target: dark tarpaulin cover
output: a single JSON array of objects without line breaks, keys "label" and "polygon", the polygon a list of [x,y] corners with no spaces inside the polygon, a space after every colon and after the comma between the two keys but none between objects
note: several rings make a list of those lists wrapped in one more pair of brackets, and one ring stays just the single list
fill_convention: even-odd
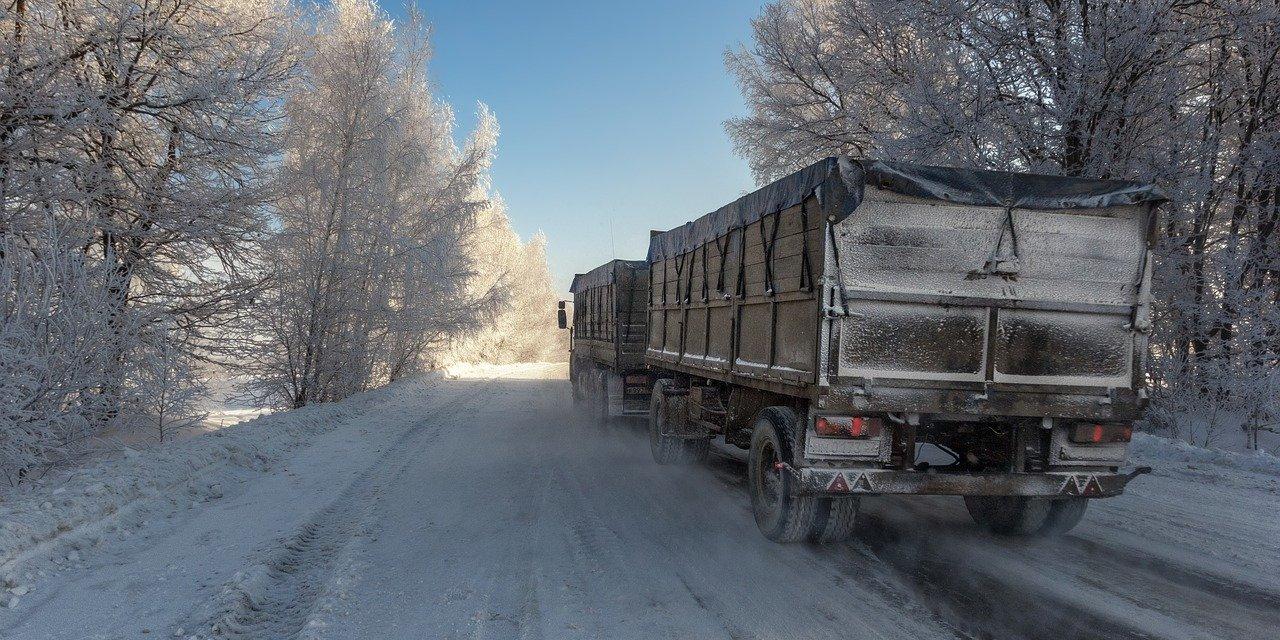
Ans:
[{"label": "dark tarpaulin cover", "polygon": [[923,165],[901,162],[840,157],[827,158],[781,179],[695,220],[651,238],[647,260],[654,262],[688,252],[729,232],[796,205],[815,192],[819,199],[844,196],[835,214],[837,222],[850,215],[861,203],[864,187],[868,185],[914,197],[927,198],[967,205],[1041,209],[1089,209],[1145,203],[1155,205],[1168,199],[1158,186],[1132,181],[1093,179]]},{"label": "dark tarpaulin cover", "polygon": [[616,277],[616,267],[620,267],[633,270],[647,269],[648,263],[644,260],[612,260],[584,274],[576,274],[569,289],[571,293],[578,293],[592,287],[596,287],[613,283]]}]

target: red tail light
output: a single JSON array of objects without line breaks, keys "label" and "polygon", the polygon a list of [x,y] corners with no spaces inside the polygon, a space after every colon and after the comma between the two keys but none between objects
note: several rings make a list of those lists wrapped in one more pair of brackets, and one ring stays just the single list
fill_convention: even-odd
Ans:
[{"label": "red tail light", "polygon": [[649,382],[649,376],[644,374],[634,374],[626,376],[625,381],[626,384],[635,385],[647,385]]},{"label": "red tail light", "polygon": [[1082,444],[1098,444],[1127,443],[1132,439],[1132,425],[1125,424],[1078,423],[1072,426],[1069,437],[1073,443]]},{"label": "red tail light", "polygon": [[818,435],[829,437],[860,438],[879,437],[883,431],[883,422],[881,418],[856,416],[852,417],[821,416],[816,419],[815,430]]}]

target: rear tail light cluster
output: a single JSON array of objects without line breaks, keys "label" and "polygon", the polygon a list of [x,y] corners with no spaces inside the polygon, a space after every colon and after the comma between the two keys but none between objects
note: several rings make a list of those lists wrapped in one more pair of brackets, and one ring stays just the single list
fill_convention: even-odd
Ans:
[{"label": "rear tail light cluster", "polygon": [[1077,444],[1099,444],[1126,443],[1130,441],[1132,436],[1132,425],[1126,424],[1076,423],[1070,427],[1069,437],[1070,441]]},{"label": "rear tail light cluster", "polygon": [[851,417],[821,416],[816,419],[815,430],[818,435],[827,437],[864,438],[879,437],[883,432],[883,422],[881,418],[856,416]]}]

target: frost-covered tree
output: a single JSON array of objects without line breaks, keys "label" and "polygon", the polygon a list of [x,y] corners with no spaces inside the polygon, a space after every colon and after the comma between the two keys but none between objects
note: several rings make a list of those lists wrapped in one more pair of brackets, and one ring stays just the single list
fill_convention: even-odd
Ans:
[{"label": "frost-covered tree", "polygon": [[1152,374],[1155,389],[1154,421],[1169,427],[1214,421],[1238,425],[1279,420],[1274,393],[1280,355],[1280,319],[1274,311],[1280,299],[1280,240],[1277,236],[1280,137],[1280,7],[1272,0],[783,0],[767,6],[754,22],[752,47],[729,52],[725,58],[747,101],[748,115],[728,121],[727,130],[760,179],[773,178],[827,155],[846,154],[1049,173],[1153,180],[1167,187],[1176,202],[1166,213],[1157,272],[1159,299]]},{"label": "frost-covered tree", "polygon": [[173,328],[162,329],[163,335],[149,336],[144,347],[131,357],[131,367],[135,370],[131,378],[135,386],[146,394],[133,394],[140,400],[127,426],[140,430],[156,442],[163,443],[186,430],[198,426],[209,414],[200,408],[200,401],[206,392],[206,381],[196,362],[185,354],[182,334]]},{"label": "frost-covered tree", "polygon": [[246,353],[259,398],[292,407],[338,399],[416,370],[430,348],[476,322],[491,300],[470,295],[467,285],[473,273],[466,244],[486,203],[489,164],[496,135],[496,120],[481,106],[480,124],[461,149],[453,143],[453,111],[430,93],[426,72],[429,50],[426,31],[417,17],[397,26],[369,0],[339,0],[317,14],[305,38],[301,81],[289,96],[278,232],[267,244],[273,284],[256,305],[260,321],[247,328],[254,344]]},{"label": "frost-covered tree", "polygon": [[494,295],[498,300],[485,322],[455,337],[447,351],[438,359],[471,362],[503,363],[564,360],[568,355],[568,333],[558,329],[555,323],[556,304],[559,298],[552,282],[546,259],[546,237],[540,232],[525,243],[513,229],[503,199],[495,197],[483,213],[470,244],[475,273],[469,285],[473,295]]},{"label": "frost-covered tree", "polygon": [[115,275],[77,250],[79,244],[51,224],[30,238],[7,234],[0,238],[0,474],[12,485],[72,456],[97,433],[104,418],[115,410],[98,392],[105,374],[115,366],[111,356],[119,347],[120,338],[111,325],[107,284]]},{"label": "frost-covered tree", "polygon": [[[46,452],[22,456],[22,465],[48,463],[68,447],[67,438],[51,437],[37,425],[84,425],[77,433],[86,436],[123,421],[124,412],[145,407],[154,395],[134,366],[150,349],[174,347],[181,358],[207,358],[219,349],[221,328],[244,309],[243,302],[258,283],[242,272],[264,227],[271,193],[281,95],[293,65],[289,45],[290,15],[283,2],[244,3],[233,0],[97,0],[93,2],[18,0],[0,6],[0,243],[9,277],[1,294],[16,311],[4,319],[15,344],[36,344],[35,361],[81,354],[94,373],[71,378],[62,402],[16,378],[0,380],[0,388],[19,397],[18,406],[40,406],[0,425],[5,438],[29,428]],[[38,342],[55,329],[78,341],[54,348]],[[175,331],[155,332],[156,325],[173,326]]]}]

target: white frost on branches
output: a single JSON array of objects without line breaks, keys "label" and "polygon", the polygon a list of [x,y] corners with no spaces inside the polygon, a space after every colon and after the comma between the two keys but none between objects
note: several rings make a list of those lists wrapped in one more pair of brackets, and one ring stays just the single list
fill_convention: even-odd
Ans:
[{"label": "white frost on branches", "polygon": [[504,364],[523,362],[561,361],[568,356],[568,334],[555,326],[556,306],[559,298],[551,279],[546,256],[546,237],[540,232],[526,242],[512,229],[504,201],[496,196],[481,214],[472,249],[475,274],[468,286],[475,296],[491,292],[496,296],[488,320],[457,336],[448,350],[439,357],[446,364],[452,361]]},{"label": "white frost on branches", "polygon": [[98,435],[139,428],[158,441],[198,422],[204,377],[214,364],[252,382],[252,395],[265,404],[293,406],[338,399],[416,371],[503,318],[505,308],[525,294],[514,278],[540,287],[548,280],[540,243],[516,247],[529,258],[498,260],[513,277],[495,277],[490,252],[509,252],[510,223],[490,199],[489,171],[498,131],[495,117],[481,104],[478,127],[463,145],[455,143],[453,110],[433,95],[427,75],[428,31],[418,17],[396,25],[371,0],[340,0],[302,12],[286,0],[13,0],[0,6],[0,407],[0,477],[14,485],[78,454]]},{"label": "white frost on branches", "polygon": [[208,358],[217,352],[220,329],[241,311],[241,302],[258,283],[240,273],[256,237],[265,230],[281,92],[292,67],[288,36],[290,18],[281,2],[242,3],[231,0],[103,0],[95,2],[16,0],[0,8],[0,261],[4,359],[0,388],[8,403],[0,422],[0,468],[13,483],[72,454],[91,436],[145,414],[157,414],[157,368],[171,368],[176,360]]},{"label": "white frost on branches", "polygon": [[508,247],[493,245],[491,224],[511,232],[505,216],[495,217],[489,198],[489,173],[498,131],[495,117],[481,104],[477,128],[460,148],[453,143],[453,110],[432,95],[425,72],[430,50],[419,19],[395,25],[368,0],[341,0],[319,15],[308,37],[301,81],[288,100],[283,196],[278,208],[280,231],[266,246],[272,269],[272,285],[258,303],[253,346],[246,354],[259,398],[292,407],[340,399],[420,369],[458,336],[473,332],[495,317],[498,304],[507,300],[505,280],[480,281],[487,257]]},{"label": "white frost on branches", "polygon": [[761,180],[773,178],[827,155],[844,154],[1058,174],[1150,180],[1164,185],[1175,197],[1160,230],[1165,239],[1158,256],[1158,314],[1151,376],[1155,390],[1153,423],[1200,444],[1213,443],[1227,430],[1253,429],[1280,422],[1280,304],[1280,6],[1271,0],[783,0],[767,6],[755,21],[753,46],[726,53],[746,100],[749,113],[726,123],[728,131]]}]

